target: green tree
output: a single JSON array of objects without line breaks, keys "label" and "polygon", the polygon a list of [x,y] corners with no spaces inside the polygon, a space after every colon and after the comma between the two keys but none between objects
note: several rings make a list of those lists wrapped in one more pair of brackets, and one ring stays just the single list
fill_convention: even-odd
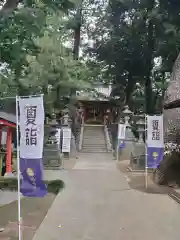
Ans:
[{"label": "green tree", "polygon": [[[73,6],[73,2],[63,1],[47,1],[42,3],[38,2],[34,5],[31,1],[27,1],[21,8],[8,15],[8,18],[3,16],[0,20],[0,27],[1,31],[0,38],[0,53],[1,51],[0,59],[1,63],[6,65],[5,70],[1,72],[1,95],[4,96],[11,94],[27,94],[30,92],[41,92],[44,90],[49,93],[52,89],[56,89],[56,96],[61,94],[59,93],[64,90],[66,94],[71,86],[82,86],[83,79],[89,74],[86,68],[83,64],[77,61],[73,61],[71,51],[63,46],[65,33],[65,15],[62,11],[61,14],[58,9],[66,10],[68,8]],[[55,95],[51,94],[51,98]]]},{"label": "green tree", "polygon": [[[153,113],[157,104],[152,100],[157,99],[159,102],[159,88],[156,96],[154,86],[157,85],[162,87],[164,92],[164,83],[166,74],[171,71],[173,62],[176,58],[179,51],[179,29],[180,29],[178,13],[180,9],[180,5],[174,1],[166,1],[161,0],[157,1],[151,0],[131,1],[133,0],[126,1],[110,0],[106,9],[105,14],[101,16],[101,20],[96,26],[96,30],[91,34],[94,38],[94,46],[89,49],[89,55],[94,63],[99,63],[102,78],[109,82],[113,83],[113,89],[112,96],[119,96],[126,99],[127,104],[136,103],[132,100],[132,96],[136,90],[136,83],[139,83],[144,89],[145,95],[144,108],[147,113]],[[156,66],[155,62],[156,58],[161,60],[161,65],[154,76],[154,70]],[[122,97],[123,92],[126,94]],[[154,93],[156,97],[154,99]]]},{"label": "green tree", "polygon": [[72,50],[64,46],[64,38],[63,31],[65,30],[60,31],[59,26],[63,24],[63,15],[60,13],[58,16],[57,13],[53,15],[49,15],[46,22],[47,27],[44,30],[44,35],[35,39],[35,45],[39,50],[38,54],[33,55],[33,54],[26,56],[26,60],[29,64],[22,70],[25,74],[21,76],[20,81],[23,87],[24,91],[27,90],[27,92],[32,94],[39,93],[44,93],[48,104],[49,104],[50,108],[54,107],[58,107],[63,96],[69,96],[72,88],[76,88],[81,89],[90,87],[90,84],[88,82],[89,76],[89,72],[85,64],[75,59],[74,60]]}]

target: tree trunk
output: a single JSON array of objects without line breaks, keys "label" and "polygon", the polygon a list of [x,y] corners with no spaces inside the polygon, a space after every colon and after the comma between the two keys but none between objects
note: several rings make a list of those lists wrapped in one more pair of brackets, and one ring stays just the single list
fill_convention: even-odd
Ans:
[{"label": "tree trunk", "polygon": [[132,76],[133,76],[130,72],[128,75],[128,81],[126,89],[126,103],[130,108],[131,102],[131,98],[135,85],[136,82],[132,80],[134,80]]},{"label": "tree trunk", "polygon": [[149,0],[149,5],[147,9],[147,21],[148,19],[147,28],[147,53],[146,64],[146,68],[145,85],[146,106],[146,112],[147,114],[151,114],[153,113],[152,104],[152,89],[151,74],[153,66],[153,61],[154,43],[155,45],[154,36],[154,26],[153,21],[149,15],[151,14],[154,7],[155,1],[156,0]]},{"label": "tree trunk", "polygon": [[[75,60],[78,60],[79,58],[80,43],[81,33],[82,16],[82,6],[83,0],[82,0],[80,5],[77,10],[75,18],[76,23],[74,31],[74,40],[73,55]],[[75,95],[76,91],[75,87],[74,89],[73,87],[71,90],[71,96]]]},{"label": "tree trunk", "polygon": [[78,60],[79,58],[80,41],[81,33],[81,22],[82,18],[81,20],[82,16],[82,3],[81,5],[77,10],[76,16],[75,17],[76,25],[74,31],[74,42],[73,55],[75,60]]}]

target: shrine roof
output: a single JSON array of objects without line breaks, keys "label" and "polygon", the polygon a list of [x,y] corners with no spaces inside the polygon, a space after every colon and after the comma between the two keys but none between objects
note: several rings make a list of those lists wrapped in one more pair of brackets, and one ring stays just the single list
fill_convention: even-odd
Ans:
[{"label": "shrine roof", "polygon": [[0,119],[2,119],[12,123],[16,124],[16,115],[14,114],[9,113],[2,111],[0,111]]},{"label": "shrine roof", "polygon": [[101,100],[97,99],[93,100],[87,99],[78,99],[78,101],[82,102],[93,103],[97,103],[95,102],[100,103],[109,103],[109,100],[107,99],[103,100],[105,99]]},{"label": "shrine roof", "polygon": [[113,101],[112,103],[112,101],[107,99],[108,100],[94,100],[80,99],[82,100],[79,99],[78,101],[87,105],[104,105],[115,106],[119,104],[115,104],[117,103]]}]

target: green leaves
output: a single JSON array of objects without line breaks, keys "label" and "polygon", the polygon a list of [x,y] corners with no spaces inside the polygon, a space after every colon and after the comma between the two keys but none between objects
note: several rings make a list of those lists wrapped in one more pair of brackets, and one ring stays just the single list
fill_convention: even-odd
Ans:
[{"label": "green leaves", "polygon": [[[142,1],[130,0],[126,1],[122,0],[110,0],[103,16],[101,11],[100,21],[96,24],[96,28],[92,35],[94,42],[93,47],[90,48],[88,53],[93,63],[99,64],[101,73],[101,79],[106,79],[106,82],[113,83],[113,89],[112,96],[123,97],[122,90],[126,96],[127,104],[138,105],[138,97],[143,98],[140,104],[144,104],[145,99],[152,99],[162,102],[164,92],[167,86],[166,82],[166,78],[162,76],[165,72],[171,72],[173,64],[180,50],[180,27],[179,20],[180,4],[175,1],[161,0],[157,1],[151,0],[140,0]],[[162,60],[155,77],[154,73],[156,65],[153,61],[157,58]],[[140,88],[143,89],[142,96],[135,94],[135,98],[133,93],[137,92],[136,85],[140,83]],[[156,111],[156,103],[152,103],[153,111]],[[146,97],[144,91],[146,87]]]},{"label": "green leaves", "polygon": [[18,93],[25,95],[27,94],[44,93],[45,99],[45,107],[52,110],[53,106],[60,101],[61,97],[65,95],[69,95],[71,88],[83,88],[89,86],[88,81],[89,73],[85,64],[82,63],[73,59],[72,50],[64,46],[67,36],[66,28],[67,18],[64,13],[66,12],[74,7],[74,2],[66,0],[53,0],[34,1],[28,0],[23,2],[23,5],[17,10],[11,12],[11,15],[0,18],[0,62],[6,63],[6,74],[2,73],[0,76],[0,88],[1,96],[6,96],[10,94],[14,96]]},{"label": "green leaves", "polygon": [[52,109],[55,105],[57,108],[58,103],[64,95],[68,96],[70,93],[72,88],[75,89],[81,89],[89,87],[88,78],[89,80],[89,72],[87,66],[79,61],[73,59],[72,51],[64,46],[64,29],[59,29],[59,26],[62,26],[66,24],[64,20],[63,16],[60,12],[59,14],[48,15],[46,19],[47,26],[44,29],[44,35],[37,37],[34,41],[35,46],[39,49],[39,52],[35,55],[30,54],[26,55],[26,62],[28,63],[25,69],[26,75],[20,77],[20,81],[21,85],[25,88],[34,93],[44,92],[45,96],[46,109]]}]

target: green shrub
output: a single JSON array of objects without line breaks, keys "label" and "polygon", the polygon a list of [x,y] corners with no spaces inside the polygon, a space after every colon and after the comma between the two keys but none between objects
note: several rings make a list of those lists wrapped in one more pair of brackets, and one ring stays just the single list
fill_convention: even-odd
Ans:
[{"label": "green shrub", "polygon": [[[17,191],[18,187],[18,182],[16,178],[10,178],[0,177],[0,189],[2,190]],[[48,192],[56,195],[65,187],[65,186],[64,182],[61,180],[54,180],[50,181],[45,181],[46,186],[47,184]]]}]

